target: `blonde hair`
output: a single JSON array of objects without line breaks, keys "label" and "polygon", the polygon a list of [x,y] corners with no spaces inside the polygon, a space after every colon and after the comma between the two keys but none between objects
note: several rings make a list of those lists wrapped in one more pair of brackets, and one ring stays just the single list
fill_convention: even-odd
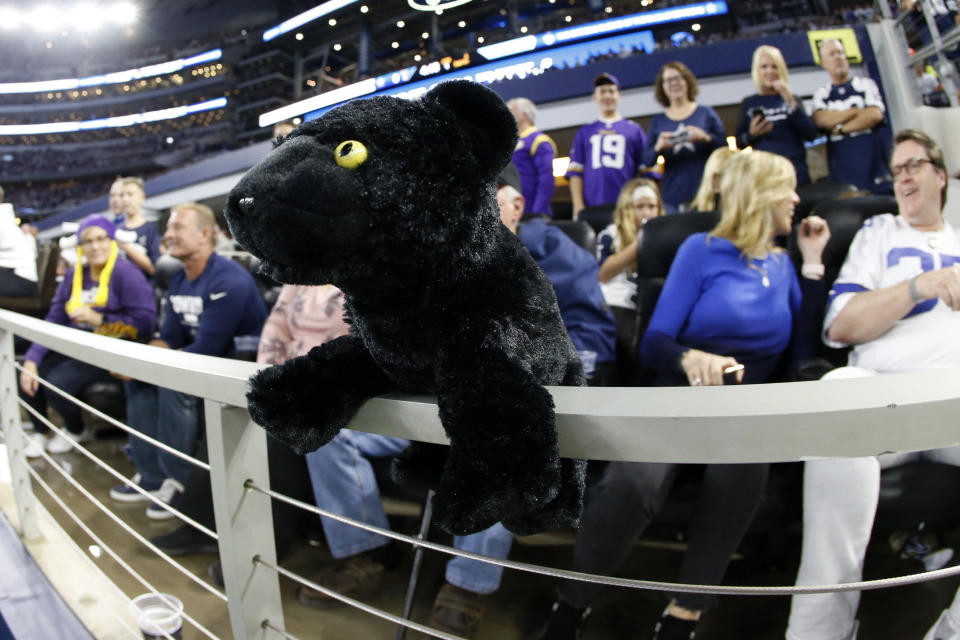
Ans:
[{"label": "blonde hair", "polygon": [[[642,186],[650,187],[656,195],[657,205],[657,217],[664,216],[664,211],[662,197],[656,182],[647,178],[635,178],[625,183],[619,194],[616,204],[613,218],[619,239],[621,251],[637,238],[638,230],[636,221],[631,208],[634,190]],[[635,269],[636,263],[635,256],[625,270],[631,272]]]},{"label": "blonde hair", "polygon": [[696,194],[690,205],[691,209],[699,211],[715,211],[715,191],[713,183],[714,176],[719,173],[722,175],[727,161],[739,152],[728,147],[720,147],[713,151],[705,164],[700,185]]},{"label": "blonde hair", "polygon": [[123,177],[121,176],[116,178],[115,183],[119,183],[124,186],[133,185],[140,189],[141,192],[145,194],[144,183],[143,179],[139,177],[131,176]]},{"label": "blonde hair", "polygon": [[786,63],[780,50],[774,46],[768,45],[760,45],[755,49],[752,60],[751,75],[758,92],[762,92],[764,88],[760,69],[762,56],[765,54],[769,56],[777,68],[780,77],[779,80],[785,84],[789,84],[788,71]]},{"label": "blonde hair", "polygon": [[721,203],[722,213],[720,223],[710,232],[710,236],[725,238],[740,250],[745,257],[757,257],[769,252],[782,251],[773,245],[773,221],[771,211],[775,203],[790,196],[796,186],[796,175],[792,163],[783,156],[763,151],[754,151],[749,153],[737,153],[726,162],[721,183]]},{"label": "blonde hair", "polygon": [[195,212],[195,219],[196,227],[200,232],[207,228],[209,231],[209,238],[211,245],[215,245],[218,231],[214,212],[210,207],[196,202],[184,202],[171,207],[171,213],[183,210],[189,210]]}]

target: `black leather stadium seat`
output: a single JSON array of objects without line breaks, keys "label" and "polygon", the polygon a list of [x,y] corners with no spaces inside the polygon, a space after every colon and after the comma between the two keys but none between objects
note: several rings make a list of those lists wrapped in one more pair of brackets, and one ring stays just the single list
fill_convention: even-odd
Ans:
[{"label": "black leather stadium seat", "polygon": [[850,194],[854,193],[857,189],[854,185],[850,184],[825,181],[817,182],[798,186],[796,190],[801,200],[796,209],[795,219],[799,220],[808,215],[819,203],[836,198],[845,193]]},{"label": "black leather stadium seat", "polygon": [[588,224],[582,220],[554,220],[549,223],[550,225],[558,228],[562,231],[579,246],[583,248],[593,256],[596,251],[596,234],[593,228]]},{"label": "black leather stadium seat", "polygon": [[614,204],[604,204],[595,206],[587,207],[580,212],[578,219],[587,223],[593,228],[596,233],[599,233],[612,223],[615,206]]}]

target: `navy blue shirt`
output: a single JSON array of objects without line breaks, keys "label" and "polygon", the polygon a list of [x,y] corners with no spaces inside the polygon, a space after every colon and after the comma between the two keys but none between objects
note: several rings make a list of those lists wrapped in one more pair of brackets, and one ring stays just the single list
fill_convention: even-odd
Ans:
[{"label": "navy blue shirt", "polygon": [[234,351],[234,337],[259,336],[268,312],[252,276],[239,264],[212,253],[203,271],[195,280],[190,281],[183,270],[171,279],[161,336],[172,348],[194,353],[216,356],[230,356]]},{"label": "navy blue shirt", "polygon": [[[672,120],[664,114],[657,114],[651,121],[646,144],[642,156],[642,165],[647,166],[654,166],[658,155],[663,155],[665,163],[664,168],[664,177],[660,188],[664,204],[672,211],[676,211],[680,205],[688,202],[694,198],[699,187],[706,162],[713,150],[726,144],[724,127],[719,117],[713,109],[707,106],[699,105],[689,117],[681,121]],[[711,136],[711,141],[682,144],[664,150],[659,154],[654,149],[661,132],[680,132],[686,125],[693,125],[702,129]]]},{"label": "navy blue shirt", "polygon": [[612,314],[603,298],[598,279],[599,266],[593,255],[577,245],[561,230],[548,224],[542,219],[534,219],[520,226],[518,233],[519,239],[546,274],[554,288],[564,326],[578,351],[596,351],[598,363],[611,362],[615,359],[615,326]]},{"label": "navy blue shirt", "polygon": [[[118,217],[116,222],[121,229],[135,232],[137,236],[134,244],[141,249],[147,256],[152,264],[155,265],[159,257],[160,235],[155,225],[148,220],[138,227],[134,228],[126,227],[125,217]],[[148,278],[152,277],[148,274],[145,274]]]},{"label": "navy blue shirt", "polygon": [[[834,182],[853,184],[860,189],[883,193],[890,191],[891,185],[887,164],[890,153],[888,141],[882,130],[882,122],[872,128],[847,134],[829,133],[827,150],[830,178]],[[876,83],[870,78],[856,77],[841,85],[829,84],[817,90],[814,96],[813,111],[824,110],[842,111],[854,107],[860,108],[875,107],[885,114],[885,106]]]},{"label": "navy blue shirt", "polygon": [[[747,146],[781,155],[789,159],[793,164],[796,171],[798,184],[806,184],[810,182],[806,159],[805,141],[812,141],[820,135],[816,126],[800,104],[791,111],[780,95],[763,95],[755,94],[744,99],[741,105],[741,112],[736,134],[738,145],[742,148]],[[749,132],[751,118],[749,114],[752,109],[762,109],[766,120],[774,125],[772,129],[767,135],[752,137]]]}]

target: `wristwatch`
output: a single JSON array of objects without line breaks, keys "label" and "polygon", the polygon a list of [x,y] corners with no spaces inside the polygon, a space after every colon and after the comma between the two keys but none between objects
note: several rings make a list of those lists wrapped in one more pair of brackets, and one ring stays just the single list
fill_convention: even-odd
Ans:
[{"label": "wristwatch", "polygon": [[833,129],[833,132],[840,135],[843,135],[843,124],[845,123],[840,122],[835,125]]}]

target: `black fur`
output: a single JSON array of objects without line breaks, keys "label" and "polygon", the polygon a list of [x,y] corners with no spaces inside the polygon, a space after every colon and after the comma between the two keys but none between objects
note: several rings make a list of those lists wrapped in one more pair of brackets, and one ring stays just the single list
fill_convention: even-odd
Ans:
[{"label": "black fur", "polygon": [[[583,385],[583,373],[577,354],[565,331],[550,282],[519,241],[500,221],[493,180],[512,154],[516,142],[515,123],[502,101],[494,92],[468,81],[441,83],[417,102],[382,96],[352,102],[296,129],[268,156],[248,172],[231,193],[225,214],[235,238],[262,261],[262,270],[281,282],[308,284],[334,283],[344,291],[353,333],[253,376],[248,396],[251,418],[302,453],[327,443],[368,398],[393,390],[436,393],[442,422],[450,442],[435,501],[436,520],[446,531],[460,535],[480,531],[500,521],[520,534],[577,525],[582,505],[584,462],[559,459],[553,401],[543,385]],[[401,480],[422,476],[436,457],[415,444],[394,466]],[[360,141],[369,151],[366,161],[352,170],[337,165],[333,149],[346,140]]]}]

